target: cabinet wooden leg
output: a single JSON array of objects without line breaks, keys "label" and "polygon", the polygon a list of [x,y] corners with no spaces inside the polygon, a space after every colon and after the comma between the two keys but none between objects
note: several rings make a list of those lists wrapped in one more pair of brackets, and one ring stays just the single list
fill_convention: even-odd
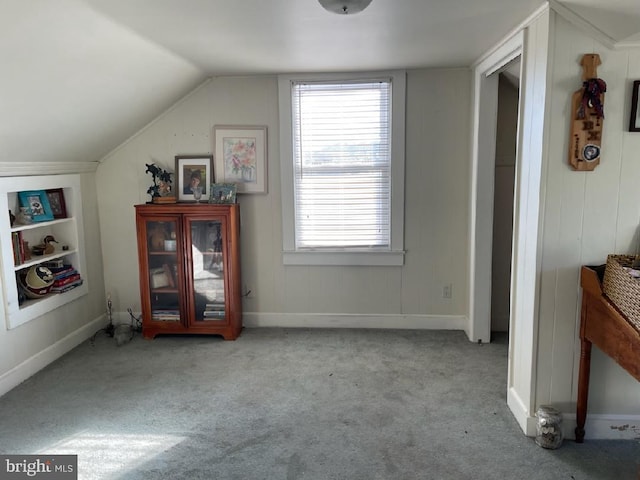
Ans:
[{"label": "cabinet wooden leg", "polygon": [[579,370],[577,406],[576,418],[577,424],[575,431],[575,439],[577,443],[583,443],[585,434],[584,426],[586,421],[588,397],[590,370],[591,352],[592,344],[589,340],[581,339],[581,352]]}]

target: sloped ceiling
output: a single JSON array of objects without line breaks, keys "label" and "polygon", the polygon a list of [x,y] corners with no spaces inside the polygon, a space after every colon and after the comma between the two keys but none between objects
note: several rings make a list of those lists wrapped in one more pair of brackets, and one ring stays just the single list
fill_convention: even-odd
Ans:
[{"label": "sloped ceiling", "polygon": [[616,43],[623,45],[627,43],[637,43],[640,39],[640,0],[564,0],[561,3],[589,23],[607,35]]},{"label": "sloped ceiling", "polygon": [[69,162],[96,161],[135,132],[204,79],[206,73],[185,59],[134,32],[92,8],[85,2],[74,0],[0,0],[0,50],[1,68],[0,83],[2,118],[0,125],[0,162]]},{"label": "sloped ceiling", "polygon": [[[541,0],[373,0],[369,8],[357,15],[342,16],[328,13],[314,0],[0,0],[0,58],[3,64],[0,85],[3,119],[0,125],[0,162],[78,162],[99,160],[211,75],[433,67],[467,67],[545,2]],[[604,11],[599,0],[572,0],[562,3],[617,41],[633,40],[640,29],[640,2],[636,0],[608,0]]]}]

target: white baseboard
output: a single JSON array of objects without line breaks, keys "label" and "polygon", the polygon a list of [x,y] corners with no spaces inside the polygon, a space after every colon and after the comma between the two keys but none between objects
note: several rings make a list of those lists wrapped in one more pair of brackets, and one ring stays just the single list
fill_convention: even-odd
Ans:
[{"label": "white baseboard", "polygon": [[[640,440],[640,415],[588,414],[585,426],[585,441],[592,440]],[[536,437],[537,417],[529,414],[528,410],[513,388],[508,390],[507,403],[516,420],[526,436]],[[564,439],[575,440],[576,416],[575,412],[562,412],[562,427]]]},{"label": "white baseboard", "polygon": [[[585,441],[598,439],[617,440],[640,440],[640,415],[589,414],[588,413],[585,426]],[[571,439],[575,439],[576,413],[563,413],[563,433],[565,438]]]},{"label": "white baseboard", "polygon": [[300,313],[267,313],[243,312],[243,326],[248,327],[278,327],[301,328],[359,328],[382,329],[423,329],[446,330],[461,330],[466,331],[468,324],[468,319],[464,316],[459,316],[374,314],[332,314]]},{"label": "white baseboard", "polygon": [[97,331],[105,326],[106,322],[105,314],[76,330],[60,340],[34,355],[12,369],[0,376],[0,396],[5,394],[54,361],[77,346],[82,342],[89,338]]},{"label": "white baseboard", "polygon": [[529,415],[529,411],[518,394],[513,388],[509,388],[507,394],[507,404],[524,434],[531,437],[536,435],[536,418]]}]

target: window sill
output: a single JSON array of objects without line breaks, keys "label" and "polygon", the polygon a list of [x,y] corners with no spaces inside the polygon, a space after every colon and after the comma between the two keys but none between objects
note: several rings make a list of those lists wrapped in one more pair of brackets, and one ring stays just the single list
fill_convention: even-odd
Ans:
[{"label": "window sill", "polygon": [[404,266],[404,251],[325,251],[287,251],[283,252],[283,265],[306,265],[329,266]]}]

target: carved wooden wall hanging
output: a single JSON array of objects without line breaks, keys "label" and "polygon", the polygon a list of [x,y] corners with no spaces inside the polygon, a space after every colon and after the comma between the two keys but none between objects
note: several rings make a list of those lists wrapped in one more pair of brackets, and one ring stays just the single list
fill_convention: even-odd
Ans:
[{"label": "carved wooden wall hanging", "polygon": [[601,79],[597,78],[597,67],[601,62],[598,54],[584,54],[581,63],[583,67],[583,87],[573,94],[571,105],[571,121],[569,151],[569,162],[574,169],[580,171],[591,171],[600,163],[601,142],[604,119],[604,93],[606,89],[606,83]]}]

